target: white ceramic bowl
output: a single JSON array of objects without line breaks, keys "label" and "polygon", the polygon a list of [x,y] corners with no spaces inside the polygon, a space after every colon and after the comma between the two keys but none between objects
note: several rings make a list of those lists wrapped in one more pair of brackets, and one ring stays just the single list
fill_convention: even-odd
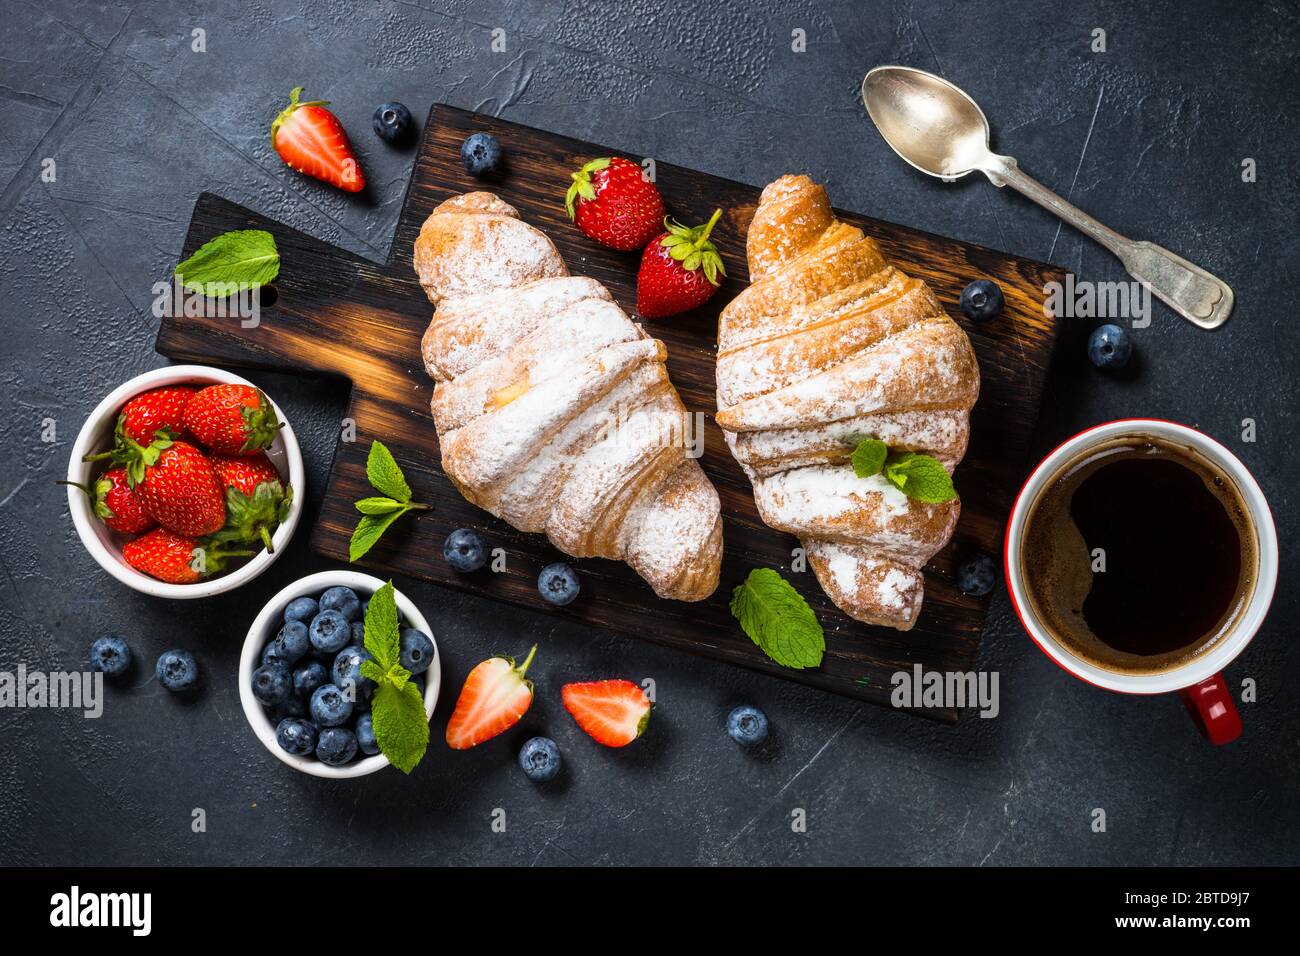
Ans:
[{"label": "white ceramic bowl", "polygon": [[[130,567],[122,558],[122,546],[127,538],[109,529],[94,516],[87,494],[75,487],[68,486],[69,511],[83,544],[97,563],[122,583],[138,591],[155,596],[176,599],[203,598],[237,588],[258,576],[283,552],[299,522],[305,499],[305,471],[297,439],[282,410],[267,396],[282,426],[266,454],[294,491],[289,513],[273,535],[274,554],[263,550],[228,573],[191,584],[172,584],[157,580]],[[159,387],[183,384],[204,385],[218,383],[253,384],[239,376],[219,368],[191,365],[158,368],[126,381],[101,401],[82,426],[72,450],[66,479],[86,485],[105,465],[81,461],[85,455],[106,451],[111,445],[120,410],[132,397]]]},{"label": "white ceramic bowl", "polygon": [[[263,648],[278,632],[283,623],[283,610],[293,599],[303,596],[315,597],[331,587],[344,586],[351,588],[364,600],[386,583],[373,576],[356,571],[336,570],[320,572],[303,578],[284,588],[269,601],[254,621],[245,640],[239,666],[239,691],[241,703],[248,722],[264,746],[281,761],[298,770],[318,777],[342,779],[364,776],[390,765],[384,754],[366,756],[340,767],[327,765],[314,758],[291,755],[280,748],[275,738],[275,727],[252,692],[252,675],[259,665]],[[423,632],[434,641],[434,658],[425,674],[424,698],[426,717],[431,719],[439,695],[441,666],[435,637],[426,619],[408,598],[396,590],[395,595],[399,614],[406,624]]]}]

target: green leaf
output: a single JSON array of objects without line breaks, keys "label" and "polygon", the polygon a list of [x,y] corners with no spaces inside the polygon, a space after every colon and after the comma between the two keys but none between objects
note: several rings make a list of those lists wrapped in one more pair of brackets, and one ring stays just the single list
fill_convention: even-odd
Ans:
[{"label": "green leaf", "polygon": [[402,510],[382,515],[363,515],[354,531],[350,541],[349,552],[349,561],[355,562],[368,552],[392,523],[406,511]]},{"label": "green leaf", "polygon": [[280,268],[280,258],[273,236],[268,232],[261,230],[235,230],[218,236],[203,245],[190,257],[176,266],[175,273],[180,277],[185,288],[212,297],[225,297],[238,290],[241,285],[247,288],[255,288],[275,280]]},{"label": "green leaf", "polygon": [[852,464],[856,475],[860,478],[865,478],[878,474],[884,465],[888,452],[886,444],[878,439],[863,439],[857,446],[852,454]]},{"label": "green leaf", "polygon": [[376,440],[371,443],[367,461],[367,477],[374,488],[389,497],[403,503],[410,502],[412,492],[400,468],[390,452],[382,442]]},{"label": "green leaf", "polygon": [[387,681],[379,683],[372,701],[372,718],[377,743],[381,751],[395,767],[408,775],[425,755],[429,739],[429,727],[423,699],[417,686],[409,682],[399,687]]},{"label": "green leaf", "polygon": [[360,672],[362,676],[371,680],[378,684],[384,682],[387,678],[387,672],[372,659],[368,658],[362,661],[360,667]]},{"label": "green leaf", "polygon": [[734,589],[729,608],[745,632],[766,655],[780,665],[796,669],[820,666],[825,649],[824,633],[812,610],[800,594],[773,569],[757,568],[751,571],[745,582]]},{"label": "green leaf", "polygon": [[365,648],[385,674],[400,661],[400,628],[393,584],[390,580],[371,596],[364,622],[364,640]]},{"label": "green leaf", "polygon": [[386,497],[368,497],[355,502],[356,509],[363,514],[372,515],[383,515],[395,511],[405,510],[408,506],[402,502]]},{"label": "green leaf", "polygon": [[940,462],[931,456],[906,451],[886,462],[884,469],[885,477],[908,496],[926,503],[943,503],[956,498],[956,492],[949,474]]}]

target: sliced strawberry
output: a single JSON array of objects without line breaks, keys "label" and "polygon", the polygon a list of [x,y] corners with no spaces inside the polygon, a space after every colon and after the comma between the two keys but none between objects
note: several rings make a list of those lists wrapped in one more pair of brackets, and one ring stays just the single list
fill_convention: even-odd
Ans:
[{"label": "sliced strawberry", "polygon": [[360,192],[366,183],[361,168],[352,152],[347,135],[338,119],[325,108],[329,101],[299,102],[303,87],[292,89],[290,103],[274,120],[271,129],[271,143],[284,162],[297,171],[327,182],[345,191]]},{"label": "sliced strawberry", "polygon": [[620,157],[607,157],[590,161],[570,177],[573,181],[566,194],[566,209],[569,216],[583,233],[597,242],[620,251],[630,251],[640,249],[661,230],[665,214],[662,198],[655,184],[647,179],[639,165]]},{"label": "sliced strawberry", "polygon": [[564,707],[587,734],[605,746],[622,747],[636,739],[646,730],[653,704],[643,689],[630,681],[615,679],[565,685],[561,691]]},{"label": "sliced strawberry", "polygon": [[687,311],[703,304],[717,291],[720,276],[726,276],[722,261],[709,236],[722,211],[718,208],[707,223],[701,226],[689,227],[668,220],[668,229],[645,247],[638,275],[637,292],[637,311],[644,318],[661,318]]},{"label": "sliced strawberry", "polygon": [[535,644],[521,665],[516,666],[514,659],[506,657],[493,657],[477,665],[468,676],[446,730],[446,742],[454,749],[468,749],[496,736],[515,725],[529,708],[533,698],[534,684],[524,676],[538,649]]},{"label": "sliced strawberry", "polygon": [[106,471],[90,486],[74,482],[62,481],[57,483],[78,487],[90,497],[93,512],[110,529],[126,534],[138,534],[154,527],[158,523],[147,512],[140,498],[129,485],[125,468],[113,468]]}]

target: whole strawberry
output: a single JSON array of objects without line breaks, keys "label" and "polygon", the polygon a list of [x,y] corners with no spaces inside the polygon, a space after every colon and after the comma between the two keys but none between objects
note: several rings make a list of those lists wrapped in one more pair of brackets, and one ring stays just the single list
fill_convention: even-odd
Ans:
[{"label": "whole strawberry", "polygon": [[146,511],[141,500],[129,484],[126,470],[122,468],[113,468],[106,471],[90,486],[64,481],[58,483],[78,487],[90,497],[93,512],[109,529],[126,534],[137,534],[154,527],[157,523]]},{"label": "whole strawberry", "polygon": [[688,227],[666,219],[667,230],[645,247],[638,274],[637,297],[637,312],[645,318],[663,318],[693,309],[704,303],[716,292],[719,285],[718,276],[726,276],[722,261],[709,236],[722,211],[718,209],[704,226]]},{"label": "whole strawberry", "polygon": [[210,546],[191,537],[174,533],[163,528],[159,528],[124,544],[122,556],[128,565],[142,572],[167,583],[190,584],[224,570],[228,558],[249,555],[250,551],[230,551]]},{"label": "whole strawberry", "polygon": [[216,543],[246,543],[260,540],[268,552],[274,553],[272,538],[275,529],[287,516],[292,498],[292,489],[283,487],[278,472],[264,453],[260,452],[251,457],[212,455],[212,464],[225,493],[227,524],[210,539]]},{"label": "whole strawberry", "polygon": [[224,383],[206,387],[195,394],[185,409],[184,424],[194,438],[212,452],[230,455],[254,455],[271,444],[280,426],[274,411],[261,391],[251,386],[237,383]]},{"label": "whole strawberry", "polygon": [[654,183],[646,179],[640,166],[620,157],[594,159],[572,175],[573,182],[567,192],[565,202],[568,215],[585,235],[597,242],[620,251],[629,251],[641,248],[660,231],[665,212],[663,201]]},{"label": "whole strawberry", "polygon": [[280,482],[279,472],[263,452],[258,451],[249,456],[233,456],[218,454],[210,455],[210,461],[224,489],[235,488],[243,494],[249,496],[254,494],[259,484],[266,482]]},{"label": "whole strawberry", "polygon": [[182,435],[184,410],[197,390],[184,386],[168,386],[138,395],[127,403],[121,411],[120,426],[122,433],[137,443],[147,445],[153,441],[158,431],[167,431],[173,439]]},{"label": "whole strawberry", "polygon": [[222,486],[210,461],[198,448],[185,442],[176,441],[160,448],[157,441],[149,451],[157,451],[157,460],[145,466],[142,480],[137,483],[136,491],[146,510],[163,528],[181,535],[197,537],[218,532],[226,523],[226,511]]}]

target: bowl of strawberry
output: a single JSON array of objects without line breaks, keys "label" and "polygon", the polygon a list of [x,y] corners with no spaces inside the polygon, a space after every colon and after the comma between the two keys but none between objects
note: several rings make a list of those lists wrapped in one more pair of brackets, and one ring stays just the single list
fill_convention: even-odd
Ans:
[{"label": "bowl of strawberry", "polygon": [[89,554],[116,579],[139,591],[159,597],[192,599],[229,591],[258,576],[274,561],[293,534],[301,515],[305,477],[300,449],[293,432],[276,404],[247,380],[220,369],[201,366],[174,366],[153,370],[128,381],[105,398],[90,415],[74,443],[66,480],[73,523]]}]

